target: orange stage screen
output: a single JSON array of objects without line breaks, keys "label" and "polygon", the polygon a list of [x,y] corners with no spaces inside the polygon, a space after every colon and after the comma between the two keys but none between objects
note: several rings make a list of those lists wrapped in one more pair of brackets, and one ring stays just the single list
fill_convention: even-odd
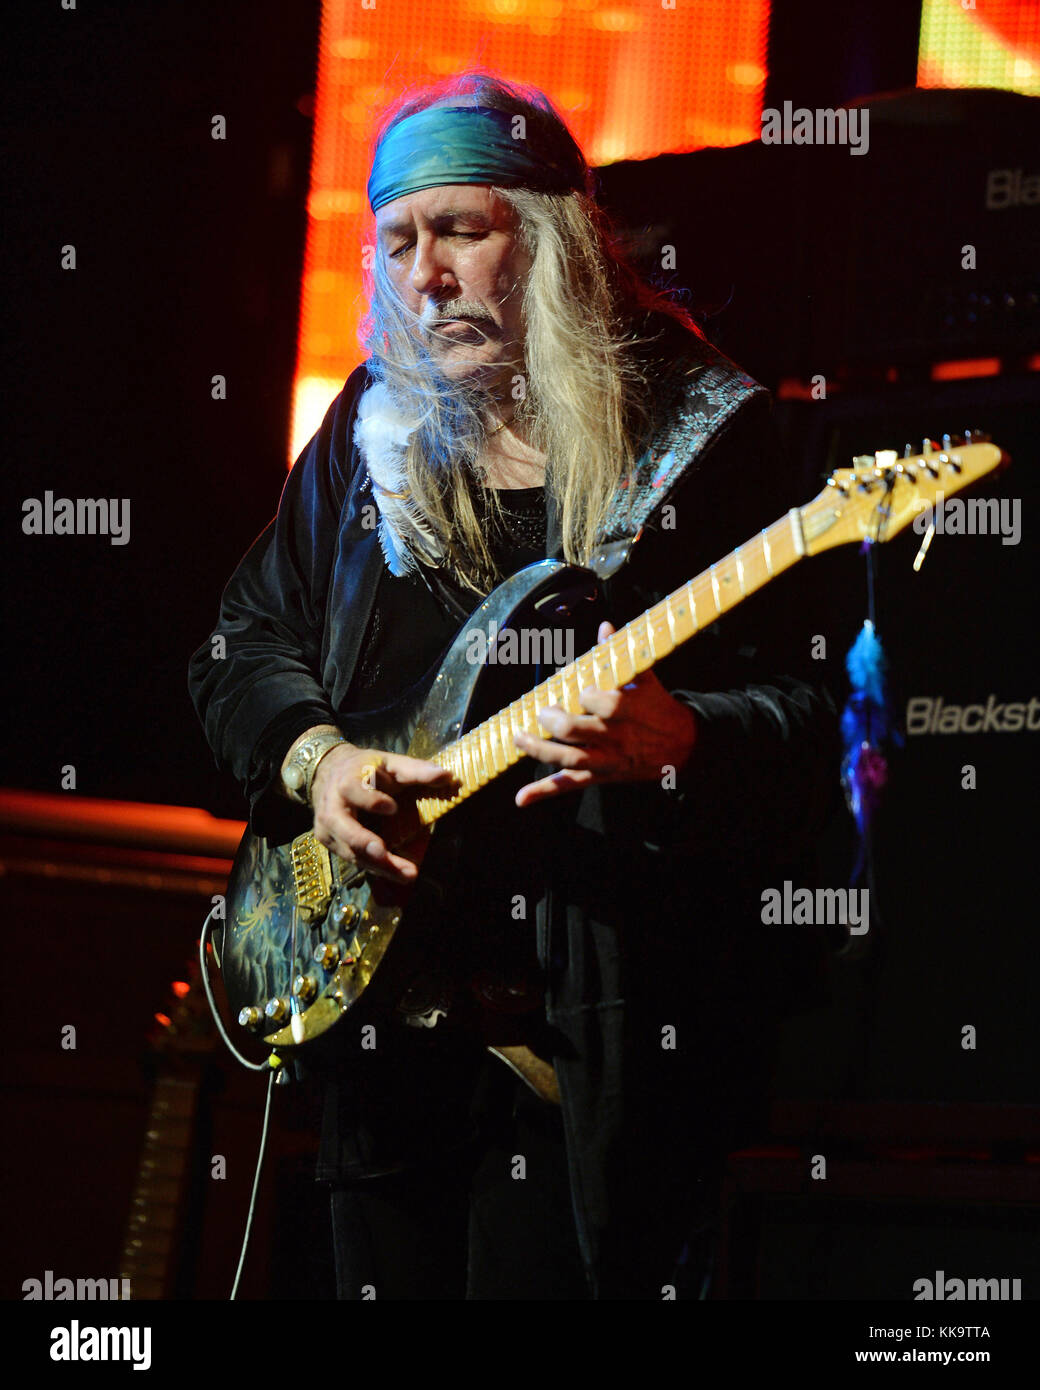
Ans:
[{"label": "orange stage screen", "polygon": [[371,218],[365,195],[375,114],[408,87],[479,65],[544,90],[562,111],[592,164],[744,142],[760,135],[769,11],[768,0],[723,0],[710,4],[678,0],[618,0],[443,0],[434,11],[421,0],[325,0],[322,17],[311,185],[291,442],[292,459],[312,435],[350,370],[364,358],[357,334],[364,310],[361,265],[363,239],[370,234]]}]

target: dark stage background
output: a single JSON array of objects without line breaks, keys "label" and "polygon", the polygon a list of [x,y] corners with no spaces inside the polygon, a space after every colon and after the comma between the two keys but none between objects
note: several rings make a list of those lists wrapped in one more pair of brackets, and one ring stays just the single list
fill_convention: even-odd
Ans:
[{"label": "dark stage background", "polygon": [[[85,8],[75,18],[20,9],[7,23],[7,472],[3,538],[10,706],[3,785],[57,796],[64,765],[76,767],[75,796],[192,807],[241,820],[239,789],[218,776],[186,695],[186,659],[209,632],[227,574],[272,514],[283,480],[299,304],[319,5],[313,0],[211,6],[155,1]],[[1013,456],[1013,468],[981,491],[1021,502],[1021,544],[1004,547],[997,536],[938,537],[920,576],[910,570],[918,539],[909,533],[878,555],[878,618],[900,711],[912,697],[1029,702],[1036,690],[1038,278],[1040,204],[986,209],[986,178],[994,167],[1036,172],[1040,100],[993,92],[915,92],[915,7],[890,2],[844,10],[809,2],[775,7],[765,105],[871,101],[871,153],[747,146],[614,165],[602,171],[602,192],[638,259],[658,269],[663,245],[675,246],[674,284],[687,288],[713,340],[777,393],[777,417],[789,456],[792,505],[816,494],[826,471],[853,455],[966,428],[984,429]],[[788,1027],[779,1059],[773,1131],[731,1171],[730,1296],[909,1299],[912,1280],[942,1266],[964,1276],[1018,1276],[1036,1298],[1040,1135],[1037,1078],[1036,732],[910,737],[897,753],[878,834],[873,928],[864,950],[835,960],[833,1005]],[[18,806],[4,814],[5,902],[17,960],[36,994],[9,1067],[5,1105],[15,1134],[7,1192],[19,1194],[4,1297],[44,1271],[98,1276],[117,1267],[154,1081],[143,1039],[190,954],[211,892],[219,891],[221,852],[187,836],[179,849],[195,859],[70,877],[24,866],[66,860],[60,836],[22,824]],[[209,1054],[197,1064],[192,1153],[234,1155],[219,1201],[195,1176],[172,1292],[181,1297],[225,1297],[248,1193],[262,1104],[258,1083]],[[324,1214],[307,1178],[314,1118],[303,1099],[285,1099],[245,1296],[326,1296],[325,1273],[288,1277],[305,1242],[324,1240]],[[817,559],[826,678],[844,700],[843,656],[866,612],[865,563],[850,548]],[[21,501],[54,495],[131,498],[131,542],[23,535]],[[848,820],[837,818],[823,847],[827,883],[845,883],[853,854]],[[833,1158],[832,1198],[806,1179],[806,1153]],[[969,358],[993,363],[962,378],[934,379],[933,364]],[[61,967],[60,987],[40,1009],[38,973]],[[80,1029],[75,1062],[54,1041],[66,1022]],[[209,139],[212,113],[228,117],[228,141]],[[64,244],[76,245],[76,274],[58,268]],[[978,271],[959,268],[964,243],[977,246]],[[214,374],[227,377],[227,400],[210,399]],[[977,1028],[976,1050],[961,1049],[963,1026]],[[825,378],[826,397],[811,400],[807,383]],[[976,768],[976,789],[962,789],[964,766]]]}]

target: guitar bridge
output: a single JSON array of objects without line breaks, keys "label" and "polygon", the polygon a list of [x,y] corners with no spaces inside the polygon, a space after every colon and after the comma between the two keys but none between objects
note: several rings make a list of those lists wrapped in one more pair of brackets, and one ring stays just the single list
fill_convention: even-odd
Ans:
[{"label": "guitar bridge", "polygon": [[312,833],[308,832],[296,838],[291,844],[290,853],[297,910],[303,920],[309,923],[321,920],[327,912],[332,899],[332,872],[330,856],[326,848],[317,842]]}]

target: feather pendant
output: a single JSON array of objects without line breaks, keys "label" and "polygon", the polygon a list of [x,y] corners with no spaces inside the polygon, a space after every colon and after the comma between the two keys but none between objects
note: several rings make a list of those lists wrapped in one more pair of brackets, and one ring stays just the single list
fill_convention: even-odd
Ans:
[{"label": "feather pendant", "polygon": [[420,511],[411,500],[406,467],[408,443],[415,428],[396,407],[385,385],[375,382],[362,395],[354,428],[354,437],[372,482],[374,500],[380,515],[379,539],[390,574],[401,576],[414,570],[418,556],[431,564],[439,564],[442,556],[431,529]]}]

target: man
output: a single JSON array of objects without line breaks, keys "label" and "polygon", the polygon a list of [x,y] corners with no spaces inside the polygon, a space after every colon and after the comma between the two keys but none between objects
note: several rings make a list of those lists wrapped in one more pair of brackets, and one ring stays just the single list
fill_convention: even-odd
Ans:
[{"label": "man", "polygon": [[[834,712],[826,696],[788,673],[807,654],[811,629],[785,631],[785,604],[768,595],[745,623],[737,612],[620,690],[584,689],[580,709],[551,708],[519,736],[519,780],[485,789],[457,813],[463,857],[439,929],[437,962],[366,1051],[343,1019],[338,1060],[328,1071],[319,1176],[330,1183],[340,1297],[651,1298],[704,1295],[720,1164],[763,1095],[770,1024],[789,1002],[777,974],[799,974],[753,908],[760,891],[809,849],[836,773]],[[225,591],[219,625],[227,658],[214,662],[207,642],[192,659],[192,693],[219,761],[241,779],[256,832],[281,841],[306,828],[343,860],[406,886],[418,880],[416,847],[404,851],[384,828],[418,796],[451,796],[452,775],[369,731],[394,728],[480,600],[503,578],[546,556],[598,567],[604,612],[627,622],[791,506],[773,456],[765,393],[706,345],[684,312],[636,278],[611,247],[582,154],[548,100],[483,73],[414,94],[383,123],[368,189],[377,228],[365,365],[353,374],[288,478],[277,517],[242,562]],[[521,1036],[555,1066],[560,1105],[539,1099],[484,1048]]]}]

